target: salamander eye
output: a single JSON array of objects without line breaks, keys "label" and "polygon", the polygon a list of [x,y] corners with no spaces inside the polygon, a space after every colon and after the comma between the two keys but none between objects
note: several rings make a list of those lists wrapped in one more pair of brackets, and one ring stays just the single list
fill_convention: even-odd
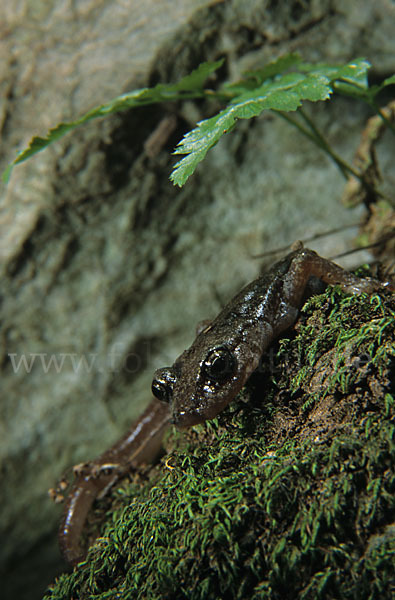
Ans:
[{"label": "salamander eye", "polygon": [[171,398],[172,391],[170,386],[166,383],[154,379],[152,383],[151,389],[153,394],[159,401],[169,403]]},{"label": "salamander eye", "polygon": [[225,347],[220,347],[211,351],[206,358],[204,362],[204,369],[207,376],[211,379],[218,382],[224,382],[232,377],[236,369],[236,362],[235,358],[229,349]]},{"label": "salamander eye", "polygon": [[155,371],[151,387],[153,395],[160,401],[169,403],[172,398],[174,385],[176,384],[177,378],[177,374],[174,368],[170,367],[165,367]]}]

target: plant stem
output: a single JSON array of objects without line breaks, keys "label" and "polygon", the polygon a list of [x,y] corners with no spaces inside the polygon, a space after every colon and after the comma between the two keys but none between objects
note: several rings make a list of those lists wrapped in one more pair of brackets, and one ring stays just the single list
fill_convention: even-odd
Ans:
[{"label": "plant stem", "polygon": [[371,100],[367,102],[369,105],[383,121],[387,127],[391,130],[391,131],[395,136],[395,126],[393,122],[387,117],[375,100]]},{"label": "plant stem", "polygon": [[279,111],[274,111],[278,114],[284,119],[299,130],[302,134],[311,140],[315,145],[319,147],[325,152],[326,152],[339,168],[345,179],[347,179],[347,172],[352,172],[352,168],[344,164],[339,157],[335,156],[331,149],[330,149],[326,143],[316,135],[301,125],[297,120],[292,118],[286,113]]},{"label": "plant stem", "polygon": [[348,178],[348,174],[350,174],[357,178],[365,188],[373,195],[388,200],[392,203],[389,199],[378,190],[370,185],[362,175],[334,152],[309,117],[299,108],[298,111],[309,126],[311,131],[301,125],[297,120],[292,118],[286,113],[279,111],[274,111],[296,128],[304,135],[312,141],[328,155],[338,167],[347,181]]},{"label": "plant stem", "polygon": [[299,107],[298,111],[301,116],[313,132],[316,138],[319,142],[320,147],[327,153],[338,166],[341,171],[346,179],[348,179],[348,173],[350,173],[364,183],[363,179],[359,173],[352,166],[347,163],[339,156],[334,152],[327,141],[322,133],[318,129],[314,123],[303,110]]}]

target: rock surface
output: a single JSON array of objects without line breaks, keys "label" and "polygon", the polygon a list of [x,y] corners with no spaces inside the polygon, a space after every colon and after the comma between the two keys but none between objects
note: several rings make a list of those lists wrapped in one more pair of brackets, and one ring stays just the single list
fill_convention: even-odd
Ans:
[{"label": "rock surface", "polygon": [[[53,564],[58,509],[47,500],[46,492],[68,466],[94,456],[114,440],[149,399],[150,379],[154,368],[170,363],[192,338],[196,322],[215,314],[221,303],[258,272],[262,263],[251,256],[361,218],[361,210],[347,211],[339,204],[344,182],[334,166],[295,130],[272,115],[241,124],[214,149],[182,191],[174,188],[168,180],[172,162],[171,150],[193,121],[209,114],[209,107],[190,104],[143,109],[91,123],[16,169],[0,203],[0,250],[2,327],[0,341],[2,384],[0,452],[4,484],[1,488],[1,562],[6,570],[14,562],[20,580],[20,560],[42,544],[42,563]],[[4,7],[2,53],[9,61],[2,65],[2,168],[31,137],[127,90],[162,81],[174,81],[206,59],[227,58],[222,78],[232,78],[285,52],[300,50],[307,60],[345,61],[363,55],[373,64],[373,75],[378,78],[394,73],[395,41],[392,34],[394,4],[385,0],[356,6],[338,1],[300,3],[255,1],[247,2],[109,2],[22,2]],[[340,98],[334,103],[311,108],[338,153],[350,161],[368,111]],[[145,144],[163,120],[176,117],[176,129],[150,153]],[[327,256],[340,248],[353,231],[349,230],[320,247]],[[390,141],[382,159],[390,164]]]}]

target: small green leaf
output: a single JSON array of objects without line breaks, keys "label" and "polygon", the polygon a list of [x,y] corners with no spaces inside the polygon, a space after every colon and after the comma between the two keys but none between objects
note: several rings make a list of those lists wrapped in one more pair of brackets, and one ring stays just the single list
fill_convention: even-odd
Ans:
[{"label": "small green leaf", "polygon": [[386,79],[384,81],[381,85],[381,89],[384,87],[395,84],[395,74]]},{"label": "small green leaf", "polygon": [[331,82],[340,81],[347,82],[363,89],[368,89],[367,72],[371,65],[369,62],[362,58],[358,58],[345,65],[335,65],[302,63],[299,67],[301,71],[320,74],[326,76]]},{"label": "small green leaf", "polygon": [[[217,61],[208,61],[201,64],[192,72],[184,77],[176,84],[174,84],[175,91],[187,91],[200,90],[208,77],[221,67],[225,59],[221,59]],[[172,87],[165,84],[160,84],[155,87],[162,87],[167,88]]]},{"label": "small green leaf", "polygon": [[244,74],[247,78],[256,80],[258,83],[262,83],[268,79],[280,74],[286,71],[291,67],[297,65],[302,62],[301,56],[297,53],[291,53],[279,57],[279,58],[269,63],[263,68],[252,71],[248,71]]},{"label": "small green leaf", "polygon": [[357,100],[365,100],[368,92],[366,90],[352,84],[342,81],[335,81],[333,84],[333,88],[335,92],[345,96],[347,96]]},{"label": "small green leaf", "polygon": [[386,79],[379,85],[374,85],[369,88],[366,92],[363,98],[364,99],[370,103],[374,102],[375,97],[386,87],[390,85],[394,85],[395,83],[395,75],[392,76]]}]

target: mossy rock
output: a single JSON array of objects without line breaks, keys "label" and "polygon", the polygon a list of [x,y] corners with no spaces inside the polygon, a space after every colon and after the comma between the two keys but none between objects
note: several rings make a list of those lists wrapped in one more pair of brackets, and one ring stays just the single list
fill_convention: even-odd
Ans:
[{"label": "mossy rock", "polygon": [[394,440],[395,296],[345,296],[332,287],[323,294],[310,299],[304,307],[295,328],[272,349],[236,400],[217,418],[182,434],[174,432],[167,441],[169,455],[142,477],[112,491],[111,506],[100,536],[91,548],[86,561],[58,579],[45,596],[45,600],[86,599],[215,599],[223,597],[238,599],[381,599],[394,597],[395,509]]}]

